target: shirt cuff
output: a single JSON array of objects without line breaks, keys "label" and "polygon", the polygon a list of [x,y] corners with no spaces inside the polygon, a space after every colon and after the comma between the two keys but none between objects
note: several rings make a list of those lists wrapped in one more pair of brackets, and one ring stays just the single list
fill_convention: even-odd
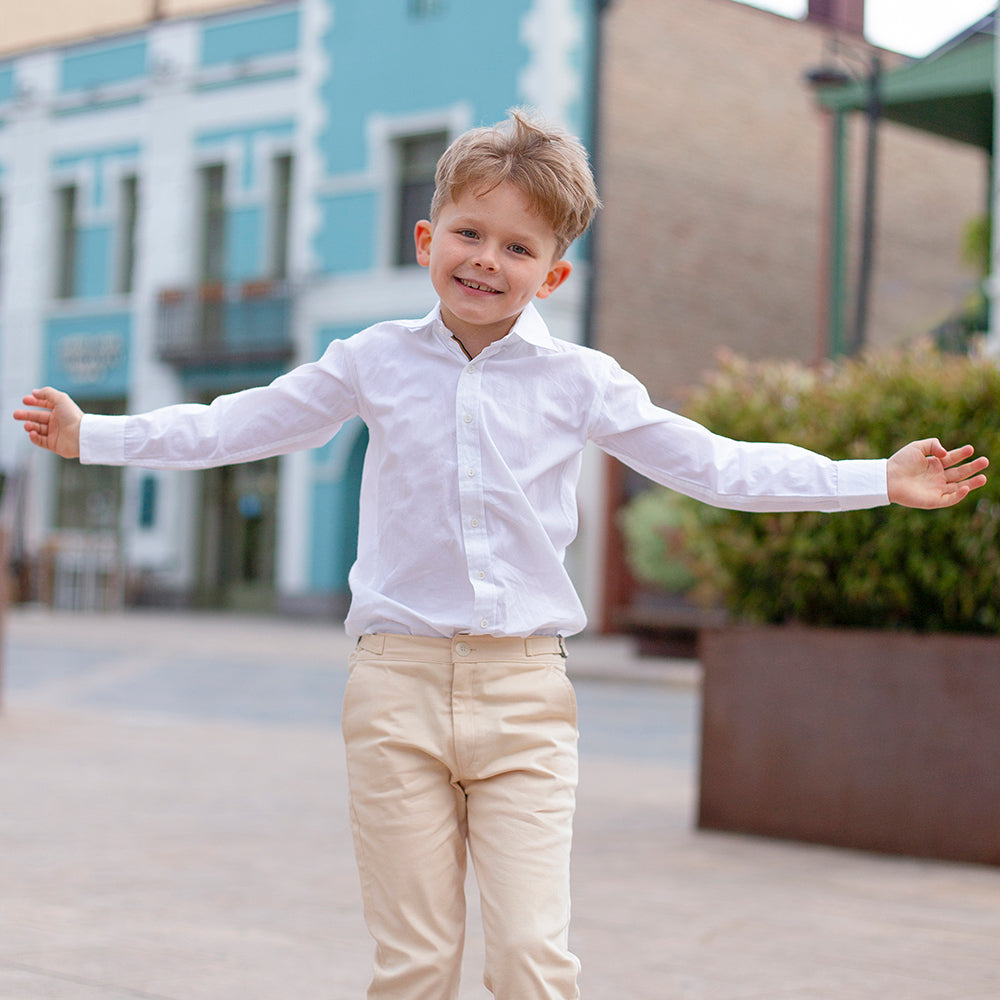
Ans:
[{"label": "shirt cuff", "polygon": [[887,459],[875,460],[844,460],[837,462],[837,492],[841,510],[865,509],[889,504],[887,489]]},{"label": "shirt cuff", "polygon": [[128,416],[112,416],[85,414],[81,422],[79,447],[81,464],[116,465],[125,465],[125,427]]}]

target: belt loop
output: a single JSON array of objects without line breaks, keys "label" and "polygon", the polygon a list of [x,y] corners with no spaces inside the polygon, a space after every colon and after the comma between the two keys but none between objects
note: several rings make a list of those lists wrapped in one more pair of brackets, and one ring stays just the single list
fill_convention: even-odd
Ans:
[{"label": "belt loop", "polygon": [[[566,659],[566,651],[561,636],[529,636],[524,640],[525,652],[526,656],[559,655]],[[556,644],[558,648],[553,648]]]},{"label": "belt loop", "polygon": [[380,656],[383,652],[385,647],[385,635],[381,633],[375,634],[367,633],[358,638],[358,647]]}]

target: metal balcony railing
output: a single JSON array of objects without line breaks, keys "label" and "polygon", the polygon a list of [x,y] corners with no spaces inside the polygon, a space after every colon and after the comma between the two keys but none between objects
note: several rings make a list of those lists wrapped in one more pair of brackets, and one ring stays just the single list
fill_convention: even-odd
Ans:
[{"label": "metal balcony railing", "polygon": [[285,361],[293,355],[291,320],[292,296],[290,286],[284,281],[261,280],[232,284],[209,284],[193,287],[163,289],[158,296],[156,327],[157,353],[160,359],[179,368]]}]

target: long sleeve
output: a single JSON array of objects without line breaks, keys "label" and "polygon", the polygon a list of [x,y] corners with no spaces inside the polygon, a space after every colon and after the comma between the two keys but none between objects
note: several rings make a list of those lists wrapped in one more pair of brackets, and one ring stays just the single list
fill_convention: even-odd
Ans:
[{"label": "long sleeve", "polygon": [[358,413],[357,393],[345,341],[334,341],[319,361],[301,366],[267,385],[220,397],[208,405],[178,404],[135,416],[85,416],[81,428],[80,453],[83,464],[128,465],[167,469],[197,469],[260,459],[325,444],[347,420]]},{"label": "long sleeve", "polygon": [[611,361],[607,380],[593,416],[590,437],[600,447],[649,479],[714,506],[751,511],[821,510],[832,511],[867,508],[887,504],[886,459],[833,461],[801,447],[784,444],[739,442],[714,434],[695,422],[652,404],[642,384]]}]

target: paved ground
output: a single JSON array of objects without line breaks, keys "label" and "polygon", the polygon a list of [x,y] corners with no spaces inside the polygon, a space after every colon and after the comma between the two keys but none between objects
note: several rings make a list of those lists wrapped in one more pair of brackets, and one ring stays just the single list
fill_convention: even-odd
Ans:
[{"label": "paved ground", "polygon": [[[170,614],[87,616],[17,609],[5,620],[5,702],[0,724],[0,1000],[361,1000],[367,975],[370,947],[362,925],[346,815],[344,765],[336,719],[348,645],[337,626]],[[627,644],[577,641],[570,653],[582,712],[582,783],[576,836],[574,947],[585,965],[581,985],[585,1000],[981,1000],[1000,998],[1000,870],[900,859],[694,831],[692,822],[696,775],[697,669],[691,663],[637,662]],[[481,945],[473,918],[463,1000],[487,998],[479,979]]]}]

